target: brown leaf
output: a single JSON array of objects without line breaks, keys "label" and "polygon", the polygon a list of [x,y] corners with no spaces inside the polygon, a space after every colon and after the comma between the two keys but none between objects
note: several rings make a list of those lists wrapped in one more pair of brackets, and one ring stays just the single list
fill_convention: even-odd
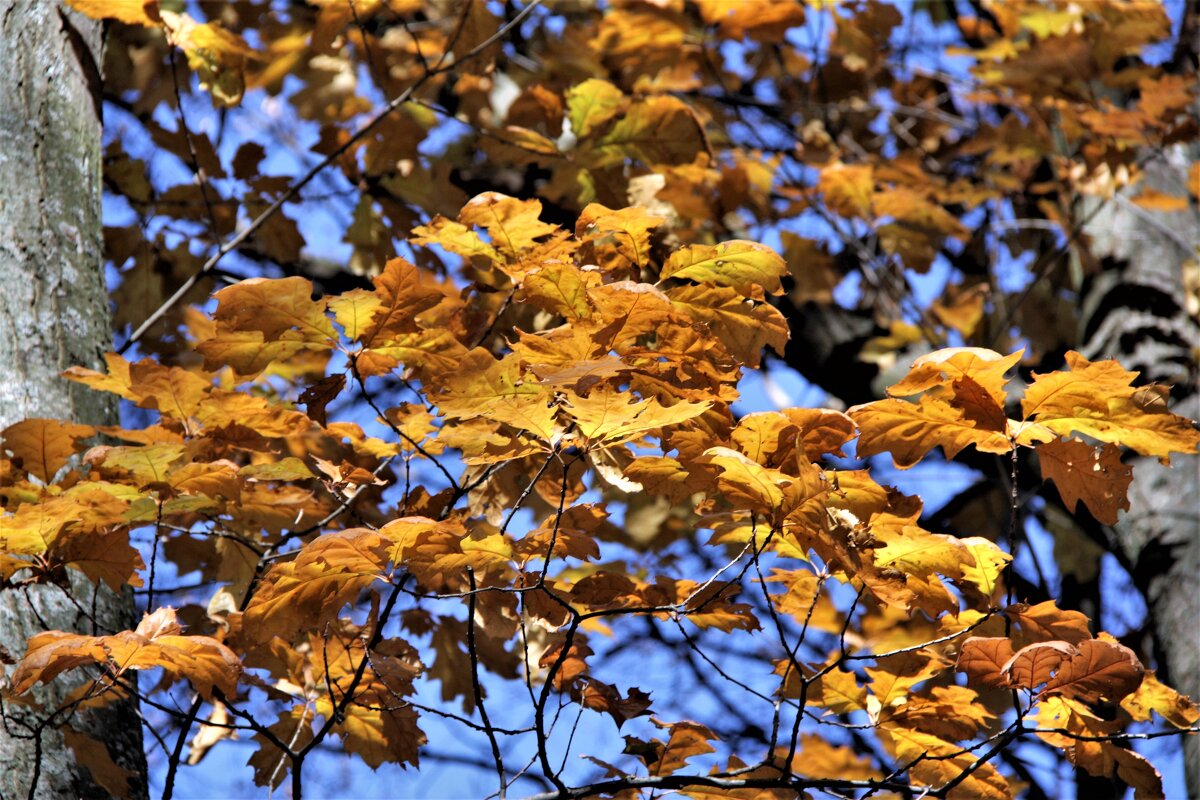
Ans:
[{"label": "brown leaf", "polygon": [[1053,480],[1067,508],[1074,512],[1079,501],[1083,501],[1097,521],[1110,525],[1116,524],[1119,509],[1129,510],[1128,490],[1133,478],[1133,468],[1120,462],[1120,449],[1115,445],[1107,443],[1096,449],[1077,439],[1059,439],[1036,447],[1043,480]]}]

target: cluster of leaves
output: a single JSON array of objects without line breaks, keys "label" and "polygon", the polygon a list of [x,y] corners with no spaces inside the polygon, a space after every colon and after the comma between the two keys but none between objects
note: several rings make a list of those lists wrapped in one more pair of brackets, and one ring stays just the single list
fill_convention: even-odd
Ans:
[{"label": "cluster of leaves", "polygon": [[[150,615],[138,630],[46,635],[32,639],[4,702],[28,702],[28,687],[75,668],[91,676],[70,703],[97,703],[132,691],[182,729],[170,774],[197,718],[189,763],[241,731],[252,735],[256,781],[300,785],[303,761],[332,735],[367,764],[416,764],[433,714],[486,737],[502,788],[517,775],[509,745],[526,739],[543,787],[564,797],[655,787],[709,793],[931,789],[937,795],[1008,797],[1030,778],[1006,755],[1037,737],[1083,769],[1156,793],[1158,776],[1126,743],[1125,725],[1159,715],[1177,729],[1196,730],[1196,707],[1156,680],[1130,651],[1053,602],[1017,603],[1018,469],[1031,453],[1069,508],[1115,523],[1132,479],[1122,449],[1161,458],[1197,450],[1195,427],[1166,409],[1167,393],[1110,361],[1088,361],[1064,321],[1100,265],[1079,244],[1083,197],[1125,200],[1168,214],[1194,204],[1200,173],[1177,195],[1140,187],[1146,153],[1197,138],[1194,79],[1145,62],[1146,49],[1170,40],[1171,20],[1157,1],[934,3],[907,16],[877,0],[840,4],[707,0],[511,3],[376,0],[188,5],[70,0],[82,13],[111,20],[105,56],[106,186],[126,221],[105,228],[118,326],[148,359],[109,355],[107,371],[71,370],[70,377],[145,410],[138,429],[27,420],[4,431],[0,573],[6,591],[79,573],[111,587],[138,586]],[[878,403],[735,415],[740,381],[770,347],[850,404],[867,397],[788,337],[788,324],[845,317],[833,289],[857,279],[866,343],[844,372],[917,361]],[[961,538],[923,528],[923,506],[842,457],[852,441],[860,458],[887,451],[905,469],[937,449],[1005,457],[1009,483],[987,487],[1010,518],[1008,537],[976,517]],[[628,643],[665,650],[724,702],[738,725],[694,722],[695,704],[605,668]],[[550,755],[569,705],[611,716],[629,758],[592,762],[599,773],[572,783]],[[163,576],[199,575],[201,588],[176,614],[162,607]],[[70,732],[71,746],[117,789],[123,776],[93,744]],[[898,42],[915,21],[950,42],[924,57]],[[915,302],[909,279],[940,266],[950,275],[930,304]],[[343,231],[347,265],[322,261],[323,217]],[[1002,273],[1029,252],[1029,285],[1009,292]],[[1040,369],[1018,402],[1004,377],[1016,367]],[[528,707],[493,699],[512,683]],[[153,690],[131,670],[162,669]]]},{"label": "cluster of leaves", "polygon": [[[1052,603],[1015,603],[1002,578],[1011,558],[993,540],[933,534],[918,524],[923,504],[844,464],[843,448],[856,437],[859,456],[887,451],[906,468],[940,445],[950,457],[970,445],[983,452],[1046,451],[1046,476],[1101,515],[1116,510],[1130,481],[1108,463],[1120,446],[1161,457],[1196,451],[1200,437],[1190,422],[1168,411],[1158,387],[1132,388],[1133,373],[1071,353],[1068,371],[1038,375],[1021,398],[1022,420],[1008,419],[1005,375],[1022,357],[975,348],[946,348],[918,361],[887,399],[841,411],[797,408],[734,417],[742,371],[758,363],[763,344],[782,349],[787,325],[766,298],[780,292],[786,264],[772,249],[745,240],[667,249],[652,234],[664,221],[643,209],[588,205],[573,232],[540,220],[541,203],[489,193],[415,230],[413,242],[461,255],[459,275],[438,275],[397,257],[365,288],[315,299],[305,278],[247,279],[217,292],[214,314],[191,320],[192,348],[203,360],[187,368],[109,356],[107,373],[74,367],[66,377],[159,413],[155,424],[135,430],[28,419],[4,431],[4,587],[63,580],[69,569],[116,588],[149,582],[150,614],[137,630],[94,636],[49,631],[32,639],[12,678],[11,698],[70,669],[93,668],[72,703],[140,690],[131,670],[162,669],[156,693],[187,680],[210,712],[191,759],[237,729],[251,730],[260,746],[250,760],[260,784],[277,784],[330,734],[373,768],[386,761],[417,765],[424,737],[418,713],[436,711],[488,736],[502,787],[511,779],[496,738],[533,737],[543,778],[559,792],[603,792],[607,786],[763,786],[785,797],[797,788],[931,788],[941,796],[1005,798],[1015,787],[990,761],[1006,745],[1033,732],[1097,775],[1116,771],[1147,796],[1162,794],[1158,775],[1145,759],[1117,745],[1126,722],[1159,716],[1184,729],[1197,723],[1197,707],[1148,675],[1132,651]],[[624,748],[646,771],[599,761],[610,780],[569,790],[547,749],[563,703],[610,716],[617,728],[657,709],[647,692],[606,677],[598,639],[628,637],[639,617],[675,626],[682,635],[766,638],[776,682],[770,747],[753,768],[734,753],[710,774],[687,772],[689,759],[716,751],[721,737],[697,721],[656,721],[667,741],[626,735]],[[198,573],[216,587],[207,606],[184,608],[192,632],[182,636],[175,610],[155,607],[154,574],[129,539],[146,528],[178,574]],[[697,575],[665,545],[703,531],[722,566]],[[804,723],[872,732],[882,749],[865,756],[808,731]],[[496,678],[526,683],[530,708],[486,711],[486,689]],[[380,437],[329,414],[355,393],[374,409]],[[472,718],[414,701],[417,682],[432,680]],[[97,432],[121,442],[75,456]],[[1122,709],[1117,719],[1096,715],[1097,703]],[[1101,441],[1101,449],[1065,437],[1074,432]],[[295,399],[285,392],[300,377],[309,387]]]}]

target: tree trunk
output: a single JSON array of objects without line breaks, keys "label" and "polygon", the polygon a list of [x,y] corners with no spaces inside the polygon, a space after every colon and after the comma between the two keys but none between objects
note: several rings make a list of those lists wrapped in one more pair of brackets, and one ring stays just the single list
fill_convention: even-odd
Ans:
[{"label": "tree trunk", "polygon": [[[0,0],[0,333],[0,429],[28,417],[62,418],[96,425],[117,422],[116,406],[110,399],[59,378],[60,372],[72,365],[100,366],[111,337],[101,251],[101,131],[98,63],[101,51],[101,25],[44,0]],[[59,728],[65,724],[105,744],[113,760],[129,773],[127,797],[146,797],[146,773],[140,721],[135,702],[114,702],[103,708],[54,716],[65,694],[81,680],[77,671],[34,693],[42,709],[6,702],[0,744],[0,798],[26,797],[36,778],[35,798],[109,797],[110,792],[77,763]],[[19,659],[28,638],[46,628],[84,632],[129,629],[134,622],[133,594],[97,590],[82,576],[71,581],[71,596],[52,584],[0,591],[0,648]]]},{"label": "tree trunk", "polygon": [[[1185,210],[1165,214],[1148,211],[1119,196],[1106,204],[1088,227],[1094,254],[1111,260],[1112,268],[1103,271],[1087,296],[1081,316],[1080,340],[1089,359],[1115,357],[1128,369],[1141,371],[1144,379],[1172,385],[1173,411],[1193,419],[1200,419],[1200,396],[1194,348],[1200,337],[1194,291],[1185,286],[1184,265],[1200,248],[1200,217],[1194,204]],[[1134,480],[1130,492],[1131,507],[1114,528],[1116,544],[1134,566],[1134,578],[1149,607],[1160,674],[1172,687],[1200,700],[1200,528],[1200,464],[1195,456],[1177,457],[1171,469],[1151,458],[1133,458]],[[1184,194],[1189,167],[1199,153],[1178,146],[1167,149],[1146,165],[1145,185],[1175,196]],[[1183,740],[1189,797],[1200,798],[1200,738],[1193,736]]]}]

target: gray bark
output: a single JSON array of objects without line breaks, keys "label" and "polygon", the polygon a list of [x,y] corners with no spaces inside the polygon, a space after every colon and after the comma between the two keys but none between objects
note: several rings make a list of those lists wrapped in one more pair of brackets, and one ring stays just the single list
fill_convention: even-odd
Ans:
[{"label": "gray bark", "polygon": [[[1200,216],[1194,203],[1185,211],[1166,214],[1148,211],[1119,196],[1107,204],[1088,227],[1093,253],[1113,259],[1119,267],[1103,275],[1084,306],[1081,322],[1087,334],[1084,354],[1091,359],[1115,357],[1128,369],[1141,371],[1144,379],[1175,386],[1175,412],[1200,420],[1200,398],[1194,349],[1200,342],[1200,321],[1184,283],[1184,261],[1195,258],[1200,246]],[[1130,491],[1131,511],[1122,515],[1114,529],[1116,544],[1134,566],[1134,579],[1146,597],[1162,663],[1159,670],[1174,688],[1200,701],[1200,460],[1195,456],[1175,457],[1171,469],[1150,458],[1134,458],[1134,482]],[[1147,165],[1145,185],[1176,196],[1184,194],[1188,169],[1197,154],[1177,145]],[[1200,798],[1200,738],[1192,736],[1183,740],[1189,797]],[[1139,297],[1138,307],[1123,307],[1117,312],[1103,312],[1107,295],[1112,302]]]},{"label": "gray bark", "polygon": [[[110,399],[59,378],[59,372],[75,364],[97,368],[112,343],[101,251],[101,153],[98,69],[101,50],[101,25],[46,0],[0,0],[0,429],[28,417],[59,418],[94,424],[116,423],[116,407]],[[77,710],[44,723],[83,674],[73,670],[36,694],[41,710],[7,702],[0,737],[0,798],[26,797],[36,774],[35,798],[108,797],[108,793],[76,762],[59,729],[64,722],[106,744],[115,763],[130,771],[129,797],[146,797],[146,773],[140,722],[135,703],[119,702],[98,710]],[[81,577],[70,584],[79,606],[58,586],[44,585],[0,592],[0,648],[19,658],[28,638],[46,628],[92,633],[94,622],[79,611],[86,608],[97,624],[112,631],[130,628],[135,623],[132,594],[98,590]]]}]

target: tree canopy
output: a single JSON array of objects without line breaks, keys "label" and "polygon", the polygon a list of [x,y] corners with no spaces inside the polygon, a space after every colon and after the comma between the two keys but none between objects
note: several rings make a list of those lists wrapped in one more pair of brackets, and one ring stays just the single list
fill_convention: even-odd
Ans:
[{"label": "tree canopy", "polygon": [[[45,630],[11,656],[3,705],[30,704],[38,683],[73,681],[69,702],[40,712],[112,795],[125,795],[129,777],[98,741],[70,729],[72,708],[138,697],[163,795],[231,750],[258,786],[331,789],[313,764],[336,750],[385,776],[392,795],[429,770],[473,771],[485,795],[815,797],[1047,798],[1062,766],[1160,797],[1164,780],[1139,745],[1200,732],[1200,708],[1158,678],[1161,656],[1133,624],[1115,633],[1056,596],[1062,574],[1098,581],[1100,556],[1066,553],[1129,511],[1134,455],[1194,466],[1200,431],[1171,407],[1195,380],[1195,351],[1153,364],[1175,390],[1083,345],[1074,311],[1110,265],[1090,248],[1086,226],[1106,203],[1130,204],[1146,215],[1197,214],[1200,166],[1175,190],[1150,187],[1145,172],[1199,138],[1191,12],[1144,0],[883,3],[710,0],[347,0],[208,2],[69,0],[76,12],[109,21],[103,69],[105,241],[118,346],[102,371],[75,366],[64,377],[122,400],[121,426],[32,418],[4,429],[0,451],[0,592],[46,583],[71,593],[68,572],[137,596],[146,614],[134,630]],[[983,479],[973,496],[905,483],[910,467],[938,482],[954,459]],[[1047,501],[1065,509],[1055,526],[1037,515]]]}]

